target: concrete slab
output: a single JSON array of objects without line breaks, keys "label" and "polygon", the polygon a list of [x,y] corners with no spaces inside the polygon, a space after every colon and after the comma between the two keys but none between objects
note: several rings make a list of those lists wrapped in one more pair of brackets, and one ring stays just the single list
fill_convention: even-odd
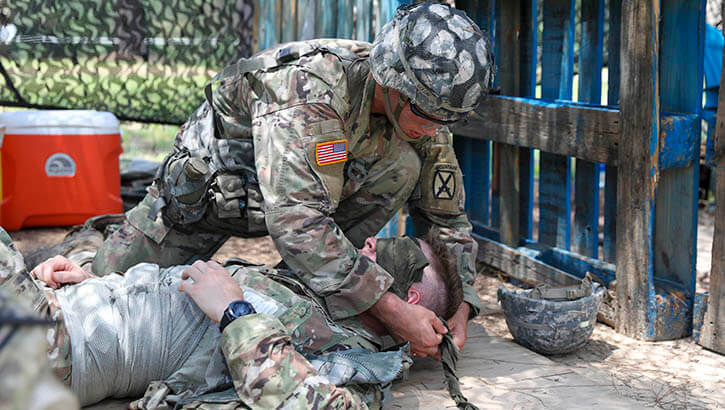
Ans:
[{"label": "concrete slab", "polygon": [[[610,380],[593,380],[571,368],[554,362],[511,341],[487,334],[481,325],[470,322],[467,344],[458,365],[463,394],[481,409],[592,409],[628,409],[643,408],[642,404],[618,394]],[[456,409],[455,404],[444,387],[442,367],[439,362],[427,359],[419,359],[412,368],[407,381],[396,383],[393,389],[394,400],[387,408],[414,409]],[[107,400],[86,409],[99,410],[124,410],[131,400]]]}]

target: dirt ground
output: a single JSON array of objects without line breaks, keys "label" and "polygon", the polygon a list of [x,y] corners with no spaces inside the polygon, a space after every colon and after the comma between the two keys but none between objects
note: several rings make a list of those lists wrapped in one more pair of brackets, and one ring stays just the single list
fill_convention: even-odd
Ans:
[{"label": "dirt ground", "polygon": [[[725,408],[725,356],[707,350],[693,342],[692,338],[656,343],[638,341],[621,335],[605,325],[598,322],[591,340],[585,347],[571,354],[549,357],[554,361],[585,373],[598,380],[606,380],[622,394],[641,402],[643,408],[684,409],[712,409]],[[496,299],[496,291],[499,286],[514,287],[496,275],[493,270],[484,268],[477,278],[476,288],[484,303],[482,314],[474,320],[485,327],[487,333],[505,338],[511,339],[502,313]],[[221,261],[234,256],[269,265],[274,265],[281,260],[269,236],[256,239],[231,238],[215,255],[214,259]],[[708,212],[702,211],[698,235],[697,292],[707,291],[709,284],[713,228],[713,216]],[[52,245],[61,241],[68,230],[64,228],[48,228],[44,229],[27,229],[10,233],[20,251],[26,253],[43,246]]]}]

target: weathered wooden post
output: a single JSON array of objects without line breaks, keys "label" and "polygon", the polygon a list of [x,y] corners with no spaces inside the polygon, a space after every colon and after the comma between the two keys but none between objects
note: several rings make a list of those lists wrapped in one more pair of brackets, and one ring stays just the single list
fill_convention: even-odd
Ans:
[{"label": "weathered wooden post", "polygon": [[[646,340],[667,340],[690,335],[695,286],[698,156],[702,76],[702,63],[705,2],[698,0],[653,0],[622,3],[622,24],[620,102],[622,126],[618,158],[616,328],[620,333]],[[661,116],[665,112],[678,114]]]},{"label": "weathered wooden post", "polygon": [[[725,70],[722,70],[721,77],[716,122],[716,131],[714,135],[714,151],[710,159],[714,167],[716,182],[716,204],[715,225],[712,252],[712,262],[710,278],[710,288],[708,293],[707,309],[705,313],[698,343],[709,349],[725,354],[725,133],[725,74]],[[722,58],[725,62],[725,51]]]}]

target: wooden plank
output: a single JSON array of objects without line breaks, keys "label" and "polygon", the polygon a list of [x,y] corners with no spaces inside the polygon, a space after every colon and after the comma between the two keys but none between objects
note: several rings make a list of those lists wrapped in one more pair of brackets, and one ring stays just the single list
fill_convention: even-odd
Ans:
[{"label": "wooden plank", "polygon": [[[710,285],[707,308],[700,333],[699,344],[709,349],[725,354],[725,164],[721,161],[715,170],[717,184],[715,193],[716,197],[716,204],[715,227],[712,252],[712,263],[710,275]],[[721,110],[725,109],[724,105],[719,105],[718,112],[718,136],[722,130],[723,116]],[[721,153],[724,148],[721,137],[719,148]],[[721,87],[720,98],[725,94]]]},{"label": "wooden plank", "polygon": [[282,7],[281,41],[282,42],[289,42],[297,40],[297,0],[289,0],[281,3]]},{"label": "wooden plank", "polygon": [[574,276],[534,258],[517,249],[509,247],[505,245],[478,235],[474,234],[474,237],[479,245],[478,256],[478,260],[494,267],[503,273],[523,282],[532,285],[544,283],[559,286],[570,285],[579,283],[579,279]]},{"label": "wooden plank", "polygon": [[[542,98],[571,100],[572,90],[575,0],[543,0],[543,22],[542,87]],[[570,248],[571,228],[571,159],[547,151],[540,154],[539,207],[539,241],[548,245],[566,249]]]},{"label": "wooden plank", "polygon": [[471,185],[466,189],[467,199],[470,198],[469,209],[469,215],[471,220],[483,225],[489,225],[490,191],[490,142],[482,140],[467,139],[470,141],[471,155],[471,161],[474,165],[471,170]]},{"label": "wooden plank", "polygon": [[[603,53],[604,0],[594,0],[581,2],[581,39],[579,65],[579,101],[594,104],[601,104],[601,77]],[[580,254],[595,258],[598,256],[599,194],[599,181],[600,177],[599,164],[577,158],[575,177],[575,218],[573,230],[573,249]]]},{"label": "wooden plank", "polygon": [[[621,8],[622,0],[609,0],[609,38],[607,43],[608,53],[608,90],[607,101],[609,106],[619,106],[620,58],[621,20]],[[613,165],[608,164],[605,168],[605,182],[603,259],[607,262],[614,263],[616,259],[616,223],[617,201],[617,168]]]},{"label": "wooden plank", "polygon": [[317,11],[317,0],[297,0],[297,18],[298,16],[297,25],[297,40],[307,40],[315,38],[316,34],[315,30]]},{"label": "wooden plank", "polygon": [[497,230],[500,226],[501,221],[500,217],[501,197],[501,181],[500,150],[501,144],[492,143],[492,167],[491,190],[491,227]]},{"label": "wooden plank", "polygon": [[605,186],[604,219],[603,236],[604,236],[602,253],[603,251],[602,259],[607,262],[612,263],[616,263],[616,232],[617,220],[616,216],[617,208],[617,168],[613,166],[605,166]]},{"label": "wooden plank", "polygon": [[[716,180],[715,199],[716,209],[710,278],[710,286],[707,304],[707,309],[704,316],[698,344],[725,355],[725,136],[725,87],[721,87],[718,96],[718,109],[716,115],[716,131],[712,135],[715,154],[712,158],[715,166],[714,172]],[[725,69],[721,73],[720,84],[725,84]],[[725,52],[722,59],[725,61]]]},{"label": "wooden plank", "polygon": [[356,14],[355,37],[357,40],[366,41],[373,41],[372,22],[373,0],[356,0]]},{"label": "wooden plank", "polygon": [[618,226],[628,229],[617,229],[616,250],[617,281],[616,286],[616,331],[632,337],[651,340],[654,336],[653,316],[654,300],[654,286],[649,280],[653,272],[652,244],[656,179],[658,175],[659,95],[658,67],[657,60],[660,34],[658,21],[660,16],[659,0],[622,3],[621,82],[620,102],[622,122],[622,136],[619,146],[617,221]]},{"label": "wooden plank", "polygon": [[[687,160],[694,157],[699,159],[703,68],[705,23],[705,0],[662,0],[661,24],[663,34],[660,45],[659,70],[660,110],[693,114],[696,120],[692,128],[693,134],[689,136],[680,132],[677,139],[662,136],[673,131],[665,122],[660,125],[660,174],[658,179],[655,204],[654,255],[653,278],[665,279],[681,284],[687,297],[685,308],[690,313],[682,315],[671,315],[667,312],[657,317],[654,338],[658,340],[684,337],[690,334],[691,318],[695,289],[697,248],[696,244],[698,201],[699,163]],[[666,169],[664,158],[675,157],[675,161],[684,156],[683,167]],[[674,329],[680,329],[681,334],[672,333]]]},{"label": "wooden plank", "polygon": [[[504,95],[520,95],[521,71],[520,57],[521,52],[519,31],[521,23],[521,0],[501,2],[497,9],[499,14],[496,39],[499,51],[498,62],[500,68],[499,75],[499,84]],[[498,145],[499,160],[499,175],[501,221],[500,226],[501,241],[511,247],[517,247],[519,242],[519,224],[520,220],[519,209],[519,183],[520,179],[518,161],[518,149],[515,145],[503,144]],[[504,48],[498,43],[502,43],[508,45]]]},{"label": "wooden plank", "polygon": [[616,164],[618,139],[621,131],[619,111],[603,108],[597,108],[581,104],[500,96],[489,96],[478,111],[478,116],[465,119],[456,124],[452,128],[455,134],[475,138],[487,137],[495,141],[590,160],[588,161]]},{"label": "wooden plank", "polygon": [[[587,104],[562,101],[550,101],[504,96],[490,96],[482,104],[477,113],[452,126],[453,134],[479,139],[489,139],[493,141],[542,150],[548,152],[616,166],[618,146],[621,132],[620,112],[611,108],[595,107]],[[669,147],[696,139],[699,116],[692,114],[661,113],[660,125],[662,129],[663,147]],[[697,154],[688,146],[688,151],[666,148],[660,154],[660,159],[668,169],[694,163]]]},{"label": "wooden plank", "polygon": [[281,4],[281,0],[257,0],[255,8],[259,11],[257,15],[259,19],[258,28],[259,32],[258,37],[258,51],[266,49],[278,43],[281,37],[280,32]]},{"label": "wooden plank", "polygon": [[336,37],[337,31],[337,0],[316,0],[317,4],[317,8],[315,33],[317,38],[332,38]]},{"label": "wooden plank", "polygon": [[337,32],[336,37],[338,38],[353,39],[353,27],[354,13],[353,0],[339,0],[337,7]]},{"label": "wooden plank", "polygon": [[[519,97],[535,97],[536,83],[538,36],[538,15],[537,0],[523,0],[521,4],[521,16],[519,36],[520,40],[520,64],[521,69],[520,78]],[[534,171],[534,153],[532,149],[524,147],[519,147],[518,161],[519,175],[519,235],[523,238],[531,239],[533,227]]]}]

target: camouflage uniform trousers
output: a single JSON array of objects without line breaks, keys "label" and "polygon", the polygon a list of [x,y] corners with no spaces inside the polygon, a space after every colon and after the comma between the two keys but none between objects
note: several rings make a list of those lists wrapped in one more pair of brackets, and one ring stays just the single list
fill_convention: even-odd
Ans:
[{"label": "camouflage uniform trousers", "polygon": [[52,289],[31,278],[25,267],[22,255],[17,250],[6,232],[0,227],[0,290],[25,301],[42,317],[54,320],[54,324],[47,329],[46,338],[49,344],[48,349],[48,358],[55,374],[60,381],[69,387],[72,366],[70,337],[66,328],[62,311]]},{"label": "camouflage uniform trousers", "polygon": [[[243,237],[247,236],[236,227],[245,225],[247,220],[240,218],[219,218],[210,205],[201,221],[187,225],[172,224],[164,219],[165,228],[160,233],[157,228],[162,217],[160,212],[155,223],[148,218],[154,202],[159,196],[158,190],[153,185],[144,199],[138,206],[127,213],[127,221],[106,240],[93,261],[92,270],[96,275],[104,275],[113,272],[122,272],[137,263],[144,262],[156,263],[163,267],[181,264],[189,264],[198,259],[208,260],[231,235]],[[362,162],[366,175],[362,183],[346,178],[341,190],[343,199],[331,216],[354,246],[361,249],[367,237],[376,235],[409,198],[420,176],[420,159],[408,143],[393,138],[382,157],[370,163]],[[149,229],[138,229],[147,224]],[[128,220],[136,221],[130,224]]]},{"label": "camouflage uniform trousers", "polygon": [[[69,390],[61,385],[53,376],[49,367],[47,357],[46,329],[39,325],[0,325],[0,340],[3,344],[0,354],[0,409],[23,409],[34,408],[75,409],[79,408],[78,402]],[[25,300],[0,289],[0,314],[15,314],[38,318],[32,312]]]}]

